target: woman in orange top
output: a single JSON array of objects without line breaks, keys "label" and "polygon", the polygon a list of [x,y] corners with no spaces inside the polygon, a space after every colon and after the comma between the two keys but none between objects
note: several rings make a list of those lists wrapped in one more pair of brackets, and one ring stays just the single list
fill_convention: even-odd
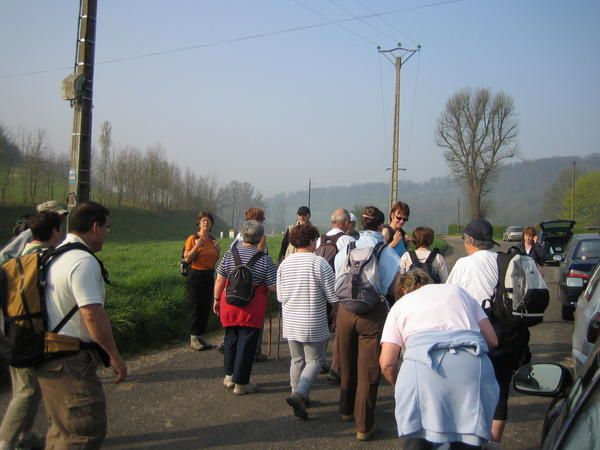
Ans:
[{"label": "woman in orange top", "polygon": [[191,316],[190,331],[190,344],[192,349],[198,351],[210,349],[214,346],[203,339],[212,305],[212,297],[214,286],[214,272],[220,251],[219,245],[216,239],[209,234],[214,222],[213,215],[209,212],[200,211],[197,218],[198,232],[188,237],[185,244],[184,259],[191,266],[187,278],[189,311]]}]

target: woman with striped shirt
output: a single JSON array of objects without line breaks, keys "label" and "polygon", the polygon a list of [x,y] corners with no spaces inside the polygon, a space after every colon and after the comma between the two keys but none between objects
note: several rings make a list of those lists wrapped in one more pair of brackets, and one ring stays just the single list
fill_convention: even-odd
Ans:
[{"label": "woman with striped shirt", "polygon": [[297,251],[289,256],[280,264],[277,274],[277,289],[278,299],[282,304],[283,328],[283,337],[288,339],[291,359],[290,372],[290,383],[293,393],[287,398],[287,402],[294,410],[294,414],[303,419],[307,419],[306,405],[312,384],[318,376],[324,356],[325,344],[329,337],[327,317],[327,302],[337,302],[334,289],[335,279],[333,270],[325,259],[313,254],[319,234],[318,230],[309,223],[295,225],[290,231],[290,241]]}]

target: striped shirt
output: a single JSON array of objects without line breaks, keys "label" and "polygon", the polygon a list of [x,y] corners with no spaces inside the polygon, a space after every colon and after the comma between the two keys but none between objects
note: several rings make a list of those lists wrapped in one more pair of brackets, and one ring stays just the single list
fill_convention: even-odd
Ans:
[{"label": "striped shirt", "polygon": [[329,336],[329,332],[327,320],[327,302],[336,302],[337,298],[334,291],[335,279],[333,271],[325,259],[312,253],[294,253],[287,257],[280,265],[277,274],[277,288],[278,300],[282,303],[283,317],[283,337],[289,339],[301,342],[318,342],[326,340]]},{"label": "striped shirt", "polygon": [[[263,256],[257,260],[252,269],[253,281],[254,285],[263,284],[268,286],[272,286],[276,284],[276,269],[271,258],[264,253]],[[235,267],[234,259],[231,250],[228,250],[223,257],[217,270],[218,274],[226,278],[232,273]],[[239,253],[241,262],[246,264],[258,250],[254,247],[248,247],[238,244],[237,248]]]}]

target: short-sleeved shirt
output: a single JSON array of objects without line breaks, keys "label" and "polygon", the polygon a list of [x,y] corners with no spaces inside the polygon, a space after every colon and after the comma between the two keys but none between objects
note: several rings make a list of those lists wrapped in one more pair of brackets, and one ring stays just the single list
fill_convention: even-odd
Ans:
[{"label": "short-sleeved shirt", "polygon": [[492,298],[498,279],[497,253],[487,250],[479,250],[469,256],[464,257],[457,260],[446,282],[448,284],[458,285],[466,291],[481,304],[484,300],[488,300]]},{"label": "short-sleeved shirt", "polygon": [[[276,284],[277,272],[272,260],[268,255],[264,254],[255,263],[252,268],[253,282],[254,285],[260,285],[255,291],[255,295],[248,305],[241,307],[228,304],[225,299],[225,288],[221,294],[220,309],[219,313],[221,321],[223,327],[240,326],[255,328],[262,328],[266,309],[267,293],[266,286],[273,286]],[[225,254],[218,267],[217,273],[223,277],[228,278],[235,268],[235,263],[230,249]],[[243,264],[247,263],[258,250],[254,247],[248,247],[238,244],[237,247],[240,257],[240,259]]]},{"label": "short-sleeved shirt", "polygon": [[[45,291],[49,329],[53,329],[71,310],[76,305],[82,307],[94,304],[104,304],[105,293],[104,282],[100,266],[97,260],[86,251],[75,249],[58,256],[49,266]],[[61,329],[59,334],[75,337],[85,342],[93,342],[79,310]],[[68,234],[62,245],[72,242],[78,242],[86,245],[84,241],[76,235]]]},{"label": "short-sleeved shirt", "polygon": [[393,306],[387,317],[384,327],[381,341],[395,344],[404,347],[407,340],[414,334],[427,331],[442,331],[465,330],[480,331],[479,322],[487,317],[480,304],[464,290],[456,286],[441,284],[428,284],[400,298]]},{"label": "short-sleeved shirt", "polygon": [[[210,240],[206,240],[201,244],[195,257],[191,262],[190,266],[194,270],[214,270],[219,256],[219,252],[215,245],[216,241],[211,238]],[[193,248],[198,237],[197,235],[190,235],[186,241],[185,246],[185,251],[188,252]]]}]

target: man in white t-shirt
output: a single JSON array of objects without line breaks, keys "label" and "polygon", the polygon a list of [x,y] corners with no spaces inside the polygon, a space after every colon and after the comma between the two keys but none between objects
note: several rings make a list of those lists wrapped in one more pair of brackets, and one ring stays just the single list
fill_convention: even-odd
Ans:
[{"label": "man in white t-shirt", "polygon": [[[498,279],[497,253],[489,250],[498,244],[493,240],[493,226],[483,218],[472,220],[465,228],[463,239],[467,256],[457,260],[448,278],[446,283],[458,285],[468,292],[481,305],[484,301],[493,299],[494,294]],[[500,398],[496,409],[492,426],[492,445],[499,445],[507,419],[507,405],[511,379],[513,371],[518,367],[528,349],[529,333],[527,327],[508,327],[496,321],[492,316],[491,320],[499,340],[499,345],[490,355],[500,389]]]},{"label": "man in white t-shirt", "polygon": [[79,341],[80,351],[46,361],[36,370],[50,424],[46,442],[47,448],[101,448],[107,429],[106,400],[102,384],[96,372],[100,357],[100,352],[104,352],[116,375],[115,383],[123,381],[127,375],[127,367],[120,355],[113,337],[111,324],[104,305],[106,274],[99,260],[92,254],[101,251],[110,229],[109,211],[101,205],[93,202],[82,202],[73,209],[69,217],[69,233],[62,245],[77,242],[90,250],[72,249],[58,256],[49,266],[45,293],[48,316],[48,329],[52,330],[72,313],[62,328],[58,332],[57,346],[60,340]]}]

